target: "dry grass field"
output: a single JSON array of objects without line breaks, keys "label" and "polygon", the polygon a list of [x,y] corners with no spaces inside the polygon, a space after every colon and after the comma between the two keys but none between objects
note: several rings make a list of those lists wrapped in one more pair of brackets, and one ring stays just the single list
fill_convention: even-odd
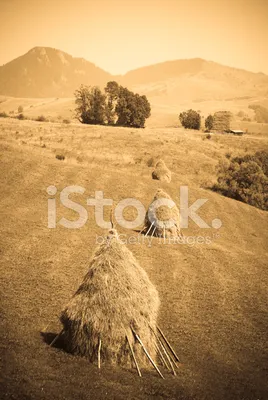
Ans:
[{"label": "dry grass field", "polygon": [[[174,127],[177,121],[172,115],[164,112],[160,124],[155,113],[145,129],[136,129],[81,125],[76,123],[66,124],[0,118],[1,180],[1,223],[0,227],[1,277],[1,357],[3,382],[0,397],[4,399],[53,399],[57,400],[110,399],[180,399],[215,400],[222,399],[253,400],[267,399],[267,280],[267,212],[222,196],[208,189],[216,179],[216,166],[227,154],[238,155],[267,149],[268,126],[247,122],[248,134],[240,137],[216,134],[207,139],[206,134]],[[179,204],[179,189],[181,185],[189,185],[190,204],[200,198],[208,199],[198,213],[210,226],[213,218],[221,218],[221,229],[200,229],[192,221],[183,232],[186,237],[206,236],[211,244],[164,244],[153,238],[128,246],[159,291],[161,308],[159,324],[164,330],[182,361],[176,377],[166,372],[164,381],[152,370],[139,379],[134,369],[130,371],[103,365],[100,370],[85,359],[73,356],[47,344],[60,329],[58,315],[85,275],[89,259],[95,247],[96,235],[104,235],[103,230],[96,225],[93,208],[86,205],[86,198],[94,196],[95,190],[102,190],[106,198],[112,198],[115,203],[127,197],[134,197],[148,207],[157,189],[161,187]],[[47,229],[47,195],[46,188],[51,185],[57,186],[57,221],[63,216],[76,219],[77,215],[59,204],[59,193],[65,186],[80,185],[86,189],[84,194],[73,197],[88,210],[88,221],[82,228],[71,230],[58,225],[56,229]],[[168,184],[151,179],[150,158],[161,156],[172,173],[172,181]],[[118,227],[119,233],[138,238],[138,233]],[[29,101],[28,108],[24,105],[26,115],[35,109]],[[65,155],[65,160],[57,160],[56,155]],[[67,101],[66,110],[72,108]],[[110,214],[107,206],[106,217]],[[38,109],[37,116],[43,111]]]}]

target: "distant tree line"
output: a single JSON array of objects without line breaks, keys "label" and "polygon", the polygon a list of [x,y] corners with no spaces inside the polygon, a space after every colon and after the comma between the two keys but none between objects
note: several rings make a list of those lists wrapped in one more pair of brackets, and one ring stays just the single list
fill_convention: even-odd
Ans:
[{"label": "distant tree line", "polygon": [[83,85],[75,92],[76,116],[81,123],[88,124],[114,125],[127,127],[144,128],[146,119],[151,115],[151,108],[146,96],[133,93],[128,89],[119,85],[116,81],[111,81],[107,83],[103,93],[100,88],[95,86],[92,87]]}]

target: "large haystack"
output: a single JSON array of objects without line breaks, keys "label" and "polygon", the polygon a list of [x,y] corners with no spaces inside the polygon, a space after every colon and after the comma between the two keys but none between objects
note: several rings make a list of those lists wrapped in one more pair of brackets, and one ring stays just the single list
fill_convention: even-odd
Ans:
[{"label": "large haystack", "polygon": [[230,129],[230,126],[232,117],[232,113],[228,111],[217,111],[219,112],[215,112],[213,116],[213,130],[217,131],[218,132],[223,132]]},{"label": "large haystack", "polygon": [[152,178],[157,180],[164,181],[168,182],[169,184],[171,181],[171,172],[167,167],[164,161],[163,160],[159,160],[156,164],[155,169],[152,174]]},{"label": "large haystack", "polygon": [[144,233],[147,235],[165,238],[171,237],[175,238],[181,236],[180,229],[180,216],[179,211],[176,205],[165,205],[166,200],[174,202],[169,195],[161,189],[158,189],[150,206],[146,214],[145,219],[145,224]]},{"label": "large haystack", "polygon": [[[156,353],[156,337],[152,330],[157,331],[156,326],[159,303],[159,299],[157,291],[149,279],[147,274],[139,264],[132,254],[119,238],[116,230],[111,230],[105,240],[96,251],[90,263],[88,272],[79,288],[63,311],[60,318],[63,325],[63,337],[67,350],[72,353],[87,357],[91,361],[106,362],[128,366],[133,365],[133,356],[131,352],[131,346],[134,351],[138,364],[144,367],[149,367],[150,363],[141,346],[135,338],[132,329],[139,337],[152,358],[155,359]],[[130,342],[130,347],[127,336]]]}]

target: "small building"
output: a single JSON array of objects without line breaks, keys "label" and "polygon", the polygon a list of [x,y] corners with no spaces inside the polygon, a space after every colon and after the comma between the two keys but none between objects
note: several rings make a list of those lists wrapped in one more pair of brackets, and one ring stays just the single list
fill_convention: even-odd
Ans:
[{"label": "small building", "polygon": [[240,130],[230,130],[230,133],[237,135],[243,135],[244,133],[244,131]]}]

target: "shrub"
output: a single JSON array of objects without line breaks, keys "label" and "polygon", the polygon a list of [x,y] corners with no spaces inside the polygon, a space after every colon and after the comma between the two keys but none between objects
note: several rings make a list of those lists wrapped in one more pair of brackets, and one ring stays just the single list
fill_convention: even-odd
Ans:
[{"label": "shrub", "polygon": [[56,159],[61,160],[65,160],[65,156],[61,154],[57,154],[56,157]]},{"label": "shrub", "polygon": [[62,123],[63,122],[65,124],[69,124],[72,122],[68,119],[63,119]]},{"label": "shrub", "polygon": [[212,115],[208,115],[208,116],[205,120],[205,128],[209,131],[213,129],[213,117]]},{"label": "shrub", "polygon": [[17,115],[17,119],[22,120],[26,119],[26,118],[23,113],[21,113]]},{"label": "shrub", "polygon": [[189,129],[199,130],[201,125],[201,117],[199,113],[191,109],[187,111],[180,113],[179,118],[181,123],[184,128]]},{"label": "shrub", "polygon": [[239,118],[241,118],[245,117],[245,112],[241,110],[236,114]]},{"label": "shrub", "polygon": [[23,107],[20,105],[18,108],[18,112],[19,114],[23,113]]},{"label": "shrub", "polygon": [[0,118],[7,118],[8,116],[9,115],[5,112],[0,112]]},{"label": "shrub", "polygon": [[229,163],[223,162],[219,163],[218,180],[216,185],[212,188],[226,196],[227,196],[254,206],[264,210],[268,210],[268,152],[262,151],[252,155],[247,155],[243,157],[235,157],[231,159]]},{"label": "shrub", "polygon": [[212,134],[208,134],[205,136],[207,137],[205,138],[210,140],[212,136],[210,135]]},{"label": "shrub", "polygon": [[45,116],[41,115],[37,117],[36,120],[36,121],[41,122],[48,122],[48,120]]}]

